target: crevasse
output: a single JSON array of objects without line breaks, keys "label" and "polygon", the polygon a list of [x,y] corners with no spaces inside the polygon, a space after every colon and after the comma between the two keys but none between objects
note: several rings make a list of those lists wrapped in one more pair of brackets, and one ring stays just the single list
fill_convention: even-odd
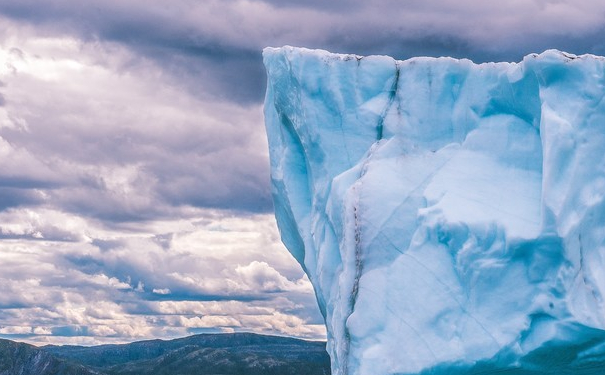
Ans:
[{"label": "crevasse", "polygon": [[327,328],[334,375],[427,374],[486,374],[504,370],[506,374],[601,374],[605,366],[605,102],[605,59],[591,55],[575,56],[556,51],[527,56],[519,63],[475,64],[468,60],[421,58],[400,61],[384,56],[360,57],[289,47],[263,50],[268,77],[265,111],[276,216],[282,239],[312,281]]}]

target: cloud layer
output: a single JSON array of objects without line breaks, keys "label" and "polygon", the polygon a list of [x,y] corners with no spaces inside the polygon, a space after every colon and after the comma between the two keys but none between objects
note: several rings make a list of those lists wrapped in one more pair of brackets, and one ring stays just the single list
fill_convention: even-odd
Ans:
[{"label": "cloud layer", "polygon": [[49,35],[70,35],[87,42],[108,41],[125,46],[135,54],[160,62],[165,73],[173,75],[189,90],[239,102],[259,102],[264,90],[264,75],[259,52],[265,46],[295,45],[358,54],[387,54],[400,58],[422,55],[448,55],[472,58],[477,61],[497,59],[518,61],[526,54],[552,48],[558,48],[574,53],[605,54],[605,44],[600,37],[605,29],[605,5],[599,1],[543,0],[492,2],[437,0],[420,1],[378,0],[370,2],[358,0],[313,1],[291,0],[210,0],[206,1],[176,0],[169,3],[140,1],[94,0],[83,3],[70,0],[56,0],[40,3],[34,0],[8,0],[0,3],[0,14]]},{"label": "cloud layer", "polygon": [[265,214],[246,218],[225,216],[218,212],[199,212],[200,218],[193,220],[148,222],[145,227],[138,226],[137,230],[107,230],[59,211],[11,209],[0,214],[4,239],[0,256],[0,336],[37,343],[67,343],[90,344],[187,335],[200,332],[242,330],[314,338],[324,338],[323,324],[315,308],[311,284],[291,258],[279,245],[272,216]]},{"label": "cloud layer", "polygon": [[0,93],[2,97],[0,113],[0,284],[4,293],[0,300],[0,336],[36,342],[75,343],[123,342],[136,339],[179,336],[202,331],[248,330],[320,339],[324,334],[309,281],[279,242],[270,209],[266,141],[262,129],[261,104],[239,104],[210,95],[200,95],[183,88],[174,75],[166,74],[156,60],[141,56],[116,42],[86,41],[68,36],[43,36],[35,29],[7,20],[13,27],[6,31],[0,49]]},{"label": "cloud layer", "polygon": [[[244,106],[216,99],[203,100],[182,90],[153,62],[135,55],[121,46],[96,42],[92,44],[69,38],[21,37],[11,38],[0,52],[6,62],[1,79],[4,85],[0,89],[5,104],[0,109],[1,149],[9,163],[0,173],[0,186],[23,190],[14,202],[6,201],[3,205],[19,204],[19,200],[41,200],[68,210],[110,220],[133,220],[174,214],[167,211],[179,206],[212,207],[260,212],[270,211],[265,137],[260,130],[262,119],[260,105]],[[43,189],[47,196],[33,195],[33,189]]]}]

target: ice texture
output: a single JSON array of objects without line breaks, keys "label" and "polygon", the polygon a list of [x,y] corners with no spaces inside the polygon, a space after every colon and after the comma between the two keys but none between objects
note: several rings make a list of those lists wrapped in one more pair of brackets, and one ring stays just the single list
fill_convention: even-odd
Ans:
[{"label": "ice texture", "polygon": [[576,56],[553,50],[526,56],[520,63],[475,63],[465,59],[419,57],[399,62],[387,56],[362,57],[289,47],[264,49],[264,63],[269,74],[264,115],[269,140],[273,197],[282,240],[311,279],[327,328],[333,375],[423,374],[583,374],[605,374],[605,58],[590,55]]}]

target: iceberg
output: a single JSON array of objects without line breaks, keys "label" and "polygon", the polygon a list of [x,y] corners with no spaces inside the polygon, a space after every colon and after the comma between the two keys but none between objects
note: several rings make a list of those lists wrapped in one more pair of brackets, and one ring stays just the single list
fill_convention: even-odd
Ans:
[{"label": "iceberg", "polygon": [[577,56],[553,50],[527,56],[519,63],[475,63],[465,59],[419,57],[401,61],[385,56],[361,57],[293,47],[266,48],[263,53],[268,79],[265,106],[265,123],[269,141],[273,199],[282,241],[308,274],[326,323],[333,375],[430,374],[602,374],[605,370],[605,58],[589,55]]}]

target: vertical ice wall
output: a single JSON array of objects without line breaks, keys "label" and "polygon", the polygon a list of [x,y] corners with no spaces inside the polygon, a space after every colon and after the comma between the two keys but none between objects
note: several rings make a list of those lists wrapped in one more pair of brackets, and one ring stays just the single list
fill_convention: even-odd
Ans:
[{"label": "vertical ice wall", "polygon": [[477,373],[505,368],[526,373],[592,373],[605,367],[605,145],[605,59],[592,56],[574,56],[555,51],[525,57],[521,63],[475,64],[468,60],[417,58],[399,62],[384,56],[363,57],[287,47],[263,51],[269,79],[265,107],[276,217],[284,243],[310,276],[327,326],[334,375]]}]

